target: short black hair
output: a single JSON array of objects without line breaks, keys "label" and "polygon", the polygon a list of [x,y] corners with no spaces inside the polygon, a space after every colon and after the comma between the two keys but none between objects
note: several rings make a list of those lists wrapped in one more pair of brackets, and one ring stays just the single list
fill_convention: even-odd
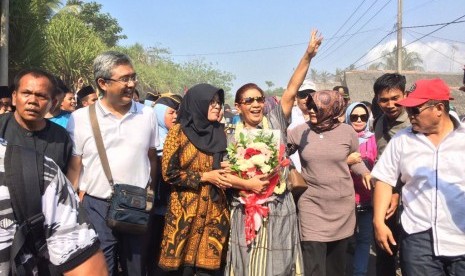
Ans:
[{"label": "short black hair", "polygon": [[70,90],[63,81],[60,77],[56,76],[55,77],[57,84],[57,88],[56,95],[64,94],[70,91]]},{"label": "short black hair", "polygon": [[373,91],[374,89],[375,96],[377,96],[383,91],[387,89],[398,89],[402,91],[402,93],[405,93],[406,80],[405,76],[401,75],[397,73],[386,73],[378,78],[375,82],[373,86]]},{"label": "short black hair", "polygon": [[47,78],[50,82],[52,86],[51,97],[53,99],[55,99],[58,93],[57,89],[58,85],[56,77],[54,76],[50,73],[42,69],[36,68],[30,68],[28,69],[24,69],[19,72],[18,73],[15,77],[14,80],[14,86],[15,90],[19,88],[19,84],[21,79],[26,75],[30,74],[35,77],[37,78],[39,77],[43,77]]}]

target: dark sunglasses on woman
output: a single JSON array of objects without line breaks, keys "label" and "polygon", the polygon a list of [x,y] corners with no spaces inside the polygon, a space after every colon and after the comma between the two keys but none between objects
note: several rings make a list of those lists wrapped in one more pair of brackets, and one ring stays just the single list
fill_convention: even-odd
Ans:
[{"label": "dark sunglasses on woman", "polygon": [[351,116],[350,114],[350,121],[353,122],[357,122],[359,118],[363,122],[367,122],[368,120],[368,114],[364,114],[360,115],[356,114],[352,114]]},{"label": "dark sunglasses on woman", "polygon": [[255,101],[257,101],[257,103],[264,103],[265,101],[265,97],[261,96],[257,96],[259,97],[247,97],[242,99],[241,103],[246,105],[250,105]]}]

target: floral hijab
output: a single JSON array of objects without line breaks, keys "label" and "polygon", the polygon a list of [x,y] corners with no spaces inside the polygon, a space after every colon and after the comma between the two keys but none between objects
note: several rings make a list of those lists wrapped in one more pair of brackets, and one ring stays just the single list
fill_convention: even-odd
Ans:
[{"label": "floral hijab", "polygon": [[339,92],[327,90],[319,91],[312,94],[312,100],[307,100],[307,107],[309,110],[313,108],[315,110],[317,118],[317,123],[315,124],[310,123],[311,129],[317,133],[320,133],[332,130],[342,123],[337,119],[344,113],[344,107],[345,103],[343,98]]}]

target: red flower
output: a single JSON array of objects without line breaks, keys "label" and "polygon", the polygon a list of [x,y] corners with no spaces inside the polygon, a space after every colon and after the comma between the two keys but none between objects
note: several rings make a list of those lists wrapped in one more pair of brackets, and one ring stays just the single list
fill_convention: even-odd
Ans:
[{"label": "red flower", "polygon": [[247,148],[244,156],[244,160],[245,158],[246,160],[251,158],[252,156],[256,155],[261,154],[261,151],[251,148]]}]

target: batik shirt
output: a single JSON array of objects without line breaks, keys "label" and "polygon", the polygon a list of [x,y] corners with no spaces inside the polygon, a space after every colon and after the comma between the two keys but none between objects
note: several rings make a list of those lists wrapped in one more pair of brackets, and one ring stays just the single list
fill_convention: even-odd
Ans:
[{"label": "batik shirt", "polygon": [[[78,198],[69,182],[54,161],[46,157],[43,160],[43,178],[42,210],[45,218],[44,225],[47,246],[51,262],[60,273],[70,270],[83,262],[97,251],[99,247],[98,237],[91,224],[86,221],[84,211],[80,209],[78,202]],[[5,170],[4,161],[6,146],[6,142],[0,139],[0,186],[0,275],[8,275],[10,268],[10,251],[14,236],[18,226],[14,216],[8,187],[4,185],[3,178]],[[22,252],[20,258],[24,263],[33,256],[27,252]]]}]

